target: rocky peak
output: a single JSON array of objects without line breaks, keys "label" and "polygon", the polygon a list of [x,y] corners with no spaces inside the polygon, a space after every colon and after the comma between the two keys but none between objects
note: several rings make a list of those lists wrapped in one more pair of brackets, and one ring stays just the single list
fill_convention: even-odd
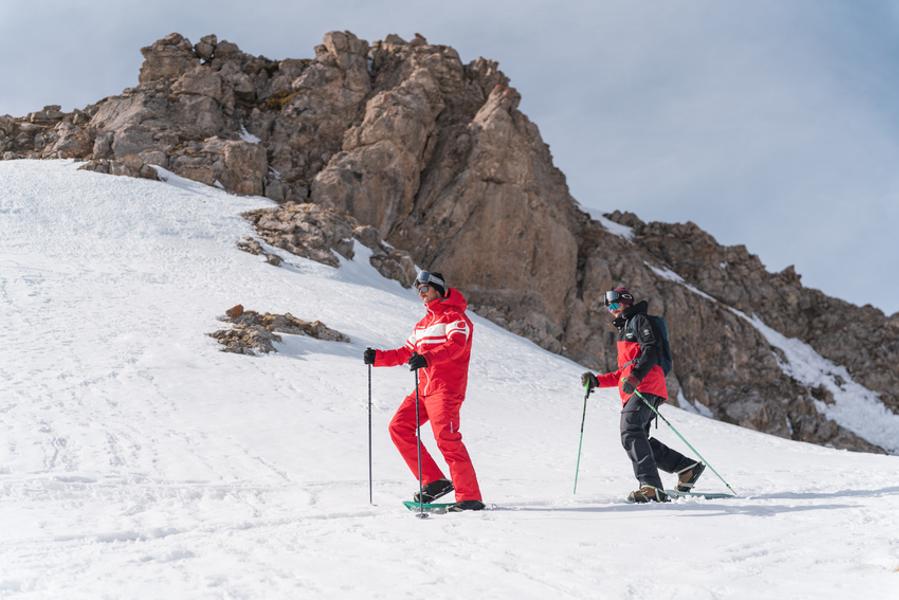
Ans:
[{"label": "rocky peak", "polygon": [[[605,216],[628,232],[609,229],[579,209],[537,128],[519,109],[520,97],[494,61],[480,58],[463,65],[456,51],[416,35],[408,42],[395,33],[371,44],[348,32],[330,32],[309,58],[274,60],[245,54],[234,44],[208,34],[196,44],[174,33],[144,48],[139,86],[70,114],[51,106],[22,118],[0,117],[0,155],[4,158],[77,158],[89,168],[114,174],[156,177],[155,164],[189,178],[242,194],[265,195],[282,204],[272,212],[252,215],[261,239],[243,243],[248,251],[266,251],[263,243],[334,263],[353,238],[368,244],[382,272],[408,278],[412,262],[447,273],[479,313],[545,347],[595,368],[614,368],[613,332],[600,301],[603,291],[624,282],[669,321],[676,366],[668,381],[672,397],[686,408],[701,408],[717,418],[792,438],[858,449],[877,447],[829,418],[824,409],[853,380],[899,413],[899,314],[888,317],[870,306],[858,307],[805,287],[792,266],[773,274],[744,246],[723,246],[695,224],[645,223],[632,213],[616,211]],[[811,382],[784,368],[787,358],[762,327],[800,343],[845,374],[822,373],[828,384]],[[395,247],[412,255],[390,254]]]},{"label": "rocky peak", "polygon": [[140,50],[145,59],[140,71],[139,81],[142,86],[159,80],[175,78],[186,72],[198,63],[198,57],[189,41],[178,33],[173,33]]}]

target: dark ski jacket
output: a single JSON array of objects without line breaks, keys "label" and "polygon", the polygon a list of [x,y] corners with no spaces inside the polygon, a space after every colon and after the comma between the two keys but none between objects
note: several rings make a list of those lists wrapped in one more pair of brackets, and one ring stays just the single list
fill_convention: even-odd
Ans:
[{"label": "dark ski jacket", "polygon": [[667,391],[664,373],[658,361],[658,356],[661,350],[659,341],[647,315],[647,301],[641,301],[623,312],[613,323],[618,330],[617,350],[618,354],[617,361],[618,369],[613,372],[596,375],[600,387],[618,386],[623,405],[631,398],[621,388],[621,380],[628,375],[640,382],[636,389],[643,394],[650,394],[667,399]]}]

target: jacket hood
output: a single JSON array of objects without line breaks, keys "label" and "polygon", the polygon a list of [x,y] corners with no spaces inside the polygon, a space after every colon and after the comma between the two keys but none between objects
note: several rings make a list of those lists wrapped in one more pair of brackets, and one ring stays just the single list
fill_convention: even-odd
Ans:
[{"label": "jacket hood", "polygon": [[612,321],[614,327],[620,329],[624,327],[628,320],[638,314],[646,314],[648,309],[648,301],[643,301],[639,302],[623,311],[621,314]]},{"label": "jacket hood", "polygon": [[428,312],[442,312],[450,309],[454,309],[463,312],[467,309],[467,301],[460,291],[455,288],[449,288],[448,295],[444,298],[437,298],[426,305]]},{"label": "jacket hood", "polygon": [[648,309],[648,301],[644,300],[637,303],[625,310],[622,315],[625,319],[629,319],[637,314],[646,314]]}]

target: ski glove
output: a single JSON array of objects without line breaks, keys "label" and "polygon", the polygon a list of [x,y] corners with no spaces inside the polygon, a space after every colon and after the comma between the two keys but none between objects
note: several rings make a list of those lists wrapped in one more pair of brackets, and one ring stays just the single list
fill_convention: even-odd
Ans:
[{"label": "ski glove", "polygon": [[417,353],[413,353],[408,361],[411,370],[415,370],[427,367],[427,359],[423,356]]},{"label": "ski glove", "polygon": [[363,358],[364,364],[369,365],[373,365],[375,361],[376,355],[376,350],[369,347],[365,350],[363,354]]},{"label": "ski glove", "polygon": [[622,389],[624,393],[629,395],[634,393],[639,383],[637,379],[631,376],[627,376],[622,379]]},{"label": "ski glove", "polygon": [[581,383],[583,387],[588,387],[588,393],[592,393],[594,388],[598,387],[598,381],[594,374],[590,372],[584,372],[581,377]]}]

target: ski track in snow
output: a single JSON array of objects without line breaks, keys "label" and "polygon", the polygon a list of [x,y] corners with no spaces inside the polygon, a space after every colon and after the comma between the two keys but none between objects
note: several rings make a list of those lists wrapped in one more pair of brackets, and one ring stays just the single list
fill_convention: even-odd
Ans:
[{"label": "ski track in snow", "polygon": [[[283,253],[289,264],[279,269],[236,249],[236,241],[253,230],[238,214],[270,203],[265,199],[236,197],[168,175],[168,184],[82,172],[69,161],[0,161],[0,375],[0,598],[672,598],[715,599],[892,597],[899,585],[899,457],[842,452],[747,431],[668,406],[666,414],[743,496],[733,500],[682,499],[667,505],[631,506],[621,500],[635,483],[618,440],[618,399],[607,390],[589,398],[577,497],[571,494],[583,397],[577,381],[583,369],[477,317],[469,397],[463,409],[462,429],[486,496],[497,510],[416,519],[399,504],[417,487],[387,437],[387,422],[413,380],[404,368],[373,370],[375,506],[368,505],[367,375],[360,358],[363,348],[399,346],[422,310],[413,294],[369,268],[366,248],[337,270]],[[251,309],[321,320],[353,338],[345,345],[286,335],[277,354],[256,358],[222,353],[207,333],[225,326],[215,318],[237,302]],[[653,434],[680,450],[684,447],[663,425]],[[708,469],[701,482],[708,490],[724,489]],[[425,444],[434,449],[429,427],[423,427]]]}]

